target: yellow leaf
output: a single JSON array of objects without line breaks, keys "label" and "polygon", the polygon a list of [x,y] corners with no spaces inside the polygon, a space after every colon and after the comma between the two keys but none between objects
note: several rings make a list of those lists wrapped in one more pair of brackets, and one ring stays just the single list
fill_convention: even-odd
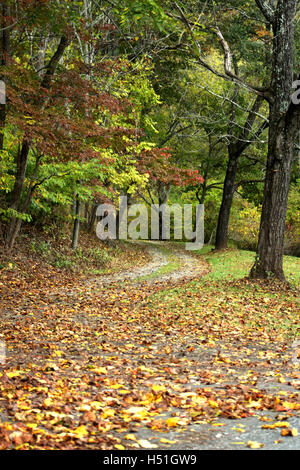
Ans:
[{"label": "yellow leaf", "polygon": [[43,405],[47,407],[52,405],[52,401],[51,398],[46,398],[43,403]]},{"label": "yellow leaf", "polygon": [[264,446],[264,444],[262,443],[260,443],[256,441],[248,441],[247,446],[252,449],[258,449]]},{"label": "yellow leaf", "polygon": [[286,427],[287,428],[289,427],[289,423],[287,422],[275,422],[277,423],[267,425],[263,425],[262,428],[265,429],[273,429],[282,427],[282,428]]},{"label": "yellow leaf", "polygon": [[155,392],[166,391],[166,388],[163,386],[158,385],[154,385],[153,384],[152,389]]},{"label": "yellow leaf", "polygon": [[281,431],[281,435],[284,436],[290,436],[294,437],[298,436],[298,430],[295,428],[287,428],[289,429],[284,429]]},{"label": "yellow leaf", "polygon": [[102,418],[105,419],[108,417],[111,417],[115,415],[115,411],[114,409],[106,408],[108,409],[104,409],[103,413],[101,415]]},{"label": "yellow leaf", "polygon": [[58,350],[54,350],[52,356],[54,356],[61,357],[63,353],[62,351]]},{"label": "yellow leaf", "polygon": [[118,383],[116,384],[110,385],[110,388],[114,389],[118,389],[123,387],[125,385],[119,384]]},{"label": "yellow leaf", "polygon": [[136,436],[133,434],[126,434],[124,438],[128,440],[136,440]]},{"label": "yellow leaf", "polygon": [[176,440],[172,441],[164,438],[161,438],[160,441],[161,443],[172,444],[176,443],[177,442]]},{"label": "yellow leaf", "polygon": [[97,374],[101,375],[102,374],[107,374],[107,369],[104,367],[97,367],[91,370]]},{"label": "yellow leaf", "polygon": [[83,425],[80,426],[74,430],[74,434],[75,432],[77,436],[81,438],[81,437],[85,437],[89,434],[85,426]]},{"label": "yellow leaf", "polygon": [[238,432],[244,433],[245,432],[246,432],[244,429],[236,427],[233,427],[232,429]]},{"label": "yellow leaf", "polygon": [[159,447],[155,444],[153,444],[148,441],[149,440],[143,439],[141,439],[137,441],[139,445],[143,448],[150,449]]},{"label": "yellow leaf", "polygon": [[103,407],[103,403],[102,403],[98,401],[92,401],[90,404],[91,408],[97,410],[101,409]]},{"label": "yellow leaf", "polygon": [[79,411],[90,411],[91,407],[91,406],[86,404],[82,404],[79,408]]},{"label": "yellow leaf", "polygon": [[251,400],[250,401],[247,405],[247,407],[252,408],[259,408],[261,405],[260,400],[256,401],[252,400],[254,401]]},{"label": "yellow leaf", "polygon": [[216,408],[219,406],[217,402],[213,400],[211,400],[208,402],[211,407]]},{"label": "yellow leaf", "polygon": [[166,421],[166,425],[169,427],[174,427],[178,425],[179,418],[178,417],[174,417],[172,418],[168,418]]},{"label": "yellow leaf", "polygon": [[298,403],[296,403],[285,401],[283,403],[282,401],[282,406],[287,409],[300,409],[300,404]]},{"label": "yellow leaf", "polygon": [[126,410],[126,412],[132,414],[137,415],[138,413],[138,415],[142,413],[146,413],[144,412],[146,411],[144,407],[140,407],[134,406]]},{"label": "yellow leaf", "polygon": [[119,450],[125,450],[125,447],[123,445],[119,444],[115,444],[114,447]]},{"label": "yellow leaf", "polygon": [[7,372],[6,374],[9,378],[13,378],[21,375],[22,373],[22,371],[15,371],[11,372]]}]

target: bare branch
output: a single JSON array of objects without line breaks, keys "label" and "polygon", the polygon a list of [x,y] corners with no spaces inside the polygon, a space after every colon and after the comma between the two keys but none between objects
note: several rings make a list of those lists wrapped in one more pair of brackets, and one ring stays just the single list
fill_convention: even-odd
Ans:
[{"label": "bare branch", "polygon": [[261,96],[265,99],[270,102],[272,98],[268,87],[257,87],[244,81],[233,72],[232,67],[232,55],[228,44],[220,30],[217,25],[214,32],[218,37],[221,43],[224,53],[224,73],[220,72],[213,67],[202,58],[202,51],[199,42],[195,36],[192,28],[191,23],[187,18],[180,6],[175,2],[174,5],[178,11],[180,15],[177,19],[179,19],[187,28],[197,49],[198,53],[197,62],[202,66],[211,72],[215,75],[225,80],[229,81],[233,81]]},{"label": "bare branch", "polygon": [[244,184],[261,183],[262,183],[266,180],[264,179],[255,179],[251,180],[242,180],[235,184],[235,191],[241,186]]},{"label": "bare branch", "polygon": [[269,23],[273,24],[274,20],[274,13],[273,9],[267,0],[255,0],[257,5]]},{"label": "bare branch", "polygon": [[[248,112],[249,110],[243,107],[236,102],[230,99],[229,97],[220,95],[214,92],[206,86],[200,85],[199,83],[195,85],[197,88],[200,88],[206,91],[210,94],[216,97],[233,104],[238,108],[244,111]],[[252,109],[252,113],[257,116],[266,121],[268,121],[267,120],[266,116],[263,115],[258,112],[256,112],[253,110]]]},{"label": "bare branch", "polygon": [[194,124],[189,124],[184,127],[182,127],[178,129],[173,130],[173,131],[168,133],[166,137],[159,143],[159,147],[161,147],[165,145],[171,138],[192,127],[193,125]]},{"label": "bare branch", "polygon": [[41,85],[41,87],[45,88],[49,87],[57,66],[64,53],[65,49],[66,49],[70,42],[68,38],[66,36],[62,36],[58,45],[57,49],[54,54],[51,58],[47,66],[47,70],[43,78]]},{"label": "bare branch", "polygon": [[14,28],[14,27],[18,22],[19,21],[15,21],[15,22],[10,25],[9,25],[5,27],[0,28],[0,32],[1,32]]}]

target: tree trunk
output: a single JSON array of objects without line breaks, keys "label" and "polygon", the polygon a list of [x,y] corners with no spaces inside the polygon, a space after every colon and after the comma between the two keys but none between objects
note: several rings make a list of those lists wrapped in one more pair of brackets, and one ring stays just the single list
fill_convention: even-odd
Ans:
[{"label": "tree trunk", "polygon": [[[18,152],[16,160],[17,168],[13,190],[11,196],[11,200],[10,209],[17,211],[20,209],[21,197],[26,173],[30,144],[28,140],[24,140],[22,147]],[[6,231],[5,240],[5,250],[11,250],[14,244],[16,238],[19,232],[21,225],[21,219],[12,216],[9,223]]]},{"label": "tree trunk", "polygon": [[[166,204],[168,200],[170,191],[170,187],[164,183],[159,182],[158,187],[158,194],[159,206]],[[163,230],[163,214],[161,210],[159,212],[159,240],[165,240]]]},{"label": "tree trunk", "polygon": [[75,217],[73,229],[72,240],[72,246],[71,244],[72,249],[76,250],[78,246],[79,233],[80,227],[80,218],[81,206],[81,202],[78,197],[76,197],[75,210]]},{"label": "tree trunk", "polygon": [[[234,133],[234,129],[236,125],[236,108],[234,103],[237,101],[239,93],[240,86],[236,85],[234,93],[231,116],[228,127],[228,134],[231,140],[228,146],[228,164],[224,184],[222,201],[219,213],[216,235],[215,248],[218,250],[226,249],[228,245],[228,231],[230,215],[234,193],[236,188],[235,183],[239,160],[244,151],[252,142],[252,135],[250,138],[250,132],[252,131],[257,119],[257,114],[262,104],[263,100],[261,97],[257,97],[254,101],[245,121],[242,129],[238,137],[235,137]],[[258,137],[265,128],[265,122],[255,134],[254,137]]]},{"label": "tree trunk", "polygon": [[1,65],[7,65],[8,61],[8,56],[10,52],[10,34],[11,28],[9,28],[11,20],[7,18],[10,16],[10,6],[9,6],[7,1],[2,1],[2,21],[1,44]]},{"label": "tree trunk", "polygon": [[294,143],[297,129],[294,122],[288,130],[286,119],[282,119],[279,124],[275,118],[270,128],[269,139],[269,150],[263,201],[258,245],[256,261],[251,271],[251,277],[260,278],[276,277],[281,280],[285,280],[283,269],[284,240],[286,215],[290,182],[291,168],[291,164],[293,159]]},{"label": "tree trunk", "polygon": [[[2,19],[1,48],[1,52],[0,63],[2,67],[8,65],[8,59],[10,52],[10,28],[7,28],[8,24],[7,18],[10,14],[10,7],[6,3],[8,2],[2,2]],[[6,119],[6,104],[5,89],[4,87],[2,99],[0,105],[0,150],[4,149],[4,131]],[[4,78],[0,75],[0,80],[3,81],[5,88],[5,82]]]},{"label": "tree trunk", "polygon": [[91,212],[88,224],[88,230],[91,234],[92,233],[94,229],[94,225],[96,220],[96,213],[98,205],[98,203],[97,202],[93,202],[92,205]]},{"label": "tree trunk", "polygon": [[226,249],[228,244],[228,231],[229,221],[232,203],[235,190],[235,179],[238,167],[238,161],[240,155],[231,154],[229,149],[229,159],[225,178],[224,185],[221,207],[219,212],[217,228],[216,236],[215,247],[218,250]]},{"label": "tree trunk", "polygon": [[256,260],[250,274],[253,278],[263,278],[274,277],[284,281],[283,259],[285,224],[287,205],[294,145],[299,131],[300,117],[300,106],[291,102],[294,66],[293,68],[295,33],[294,29],[297,0],[279,0],[272,20],[274,36],[273,47],[273,56],[271,89],[273,93],[272,101],[270,105],[270,120],[267,167],[258,245]]}]

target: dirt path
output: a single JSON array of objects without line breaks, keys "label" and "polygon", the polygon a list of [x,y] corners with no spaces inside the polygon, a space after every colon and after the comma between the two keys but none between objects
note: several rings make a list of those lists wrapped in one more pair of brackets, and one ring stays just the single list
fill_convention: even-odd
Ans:
[{"label": "dirt path", "polygon": [[[146,281],[150,283],[157,281],[160,282],[175,281],[183,279],[187,279],[197,278],[203,276],[209,269],[208,263],[192,255],[189,251],[185,251],[182,247],[176,247],[176,244],[172,244],[163,242],[135,242],[143,246],[153,260],[144,266],[132,268],[132,269],[115,274],[97,277],[97,282],[104,284],[109,284],[116,283],[120,281],[134,281],[138,283],[141,281]],[[171,263],[170,259],[178,265],[166,273],[160,273],[161,269]]]},{"label": "dirt path", "polygon": [[[265,449],[300,449],[300,436],[281,438],[280,431],[286,427],[300,428],[299,411],[278,411],[285,401],[296,408],[298,397],[296,391],[299,386],[294,379],[287,379],[285,383],[280,383],[277,378],[283,370],[289,375],[294,369],[287,362],[292,353],[287,350],[283,356],[281,345],[272,344],[271,359],[267,364],[259,339],[251,344],[242,338],[231,338],[230,344],[221,339],[216,345],[210,344],[209,336],[198,330],[194,320],[183,329],[176,319],[162,323],[156,313],[164,306],[157,303],[149,310],[151,295],[174,288],[172,295],[176,299],[176,289],[193,279],[202,278],[210,270],[205,260],[174,245],[146,242],[145,247],[152,257],[152,262],[121,273],[79,280],[63,286],[56,279],[51,289],[30,292],[2,314],[2,331],[9,340],[4,374],[0,373],[1,406],[0,417],[0,444],[9,447],[16,445],[32,446],[36,449],[146,449],[247,449],[248,441],[259,441]],[[278,421],[285,424],[268,428],[261,426]]]},{"label": "dirt path", "polygon": [[[289,413],[284,414],[272,411],[266,412],[258,412],[239,421],[236,425],[232,419],[220,419],[216,422],[192,424],[180,430],[172,429],[163,433],[163,438],[173,444],[158,444],[162,436],[161,431],[142,426],[134,427],[134,435],[137,440],[145,440],[153,443],[153,448],[181,450],[223,450],[251,449],[246,446],[248,442],[258,442],[264,450],[300,449],[300,437],[295,437],[289,440],[280,439],[279,428],[262,429],[265,422],[276,422],[277,416],[292,428],[300,429],[300,416]],[[169,288],[181,281],[187,281],[203,277],[209,270],[208,264],[201,258],[171,244],[167,250],[172,252],[172,260],[176,259],[178,265],[168,273],[162,273],[161,269],[167,266],[170,261],[168,255],[164,249],[167,244],[155,242],[146,242],[145,247],[152,259],[149,264],[116,274],[108,276],[103,276],[94,281],[98,285],[120,285],[121,289],[125,285],[138,285],[140,289],[149,288],[149,285],[162,285],[162,288]],[[205,352],[197,346],[189,356],[193,368],[200,363],[201,367],[210,369],[212,363],[219,351],[211,348]],[[133,363],[138,368],[141,363],[151,368],[152,361],[145,361],[145,351],[138,344],[133,353],[124,350],[120,353],[122,358]],[[171,336],[169,339],[172,344],[172,359],[182,357],[185,353],[186,348],[192,344],[189,337],[175,339],[178,345],[174,346],[174,340]],[[273,379],[255,385],[263,391],[285,390],[286,394],[294,392],[294,387],[283,386]],[[163,351],[166,347],[166,339],[162,340],[161,335],[156,332],[147,332],[146,337],[154,350]],[[203,381],[195,378],[191,381],[185,381],[183,390],[187,393],[203,386]],[[228,382],[224,381],[223,387],[231,387],[244,371],[240,369],[235,378],[229,377]],[[173,407],[161,415],[166,420],[179,413],[177,408]],[[253,347],[253,359],[259,354],[259,345]],[[150,381],[154,385],[160,384],[155,377]],[[122,343],[116,342],[115,346],[120,347]],[[216,390],[221,387],[216,384]]]}]

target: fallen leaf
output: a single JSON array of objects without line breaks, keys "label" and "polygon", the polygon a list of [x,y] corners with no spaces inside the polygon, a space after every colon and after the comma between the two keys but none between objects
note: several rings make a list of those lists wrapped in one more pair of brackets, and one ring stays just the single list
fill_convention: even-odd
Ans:
[{"label": "fallen leaf", "polygon": [[140,446],[141,447],[147,449],[157,448],[158,446],[155,444],[150,443],[148,440],[144,439],[139,439],[141,440],[137,440],[137,441]]},{"label": "fallen leaf", "polygon": [[172,444],[176,443],[178,441],[174,440],[169,440],[165,438],[161,438],[160,441],[161,443]]},{"label": "fallen leaf", "polygon": [[287,428],[289,429],[284,429],[281,431],[281,435],[284,436],[290,436],[294,437],[298,436],[298,430],[295,428]]},{"label": "fallen leaf", "polygon": [[248,441],[247,446],[252,449],[258,449],[264,446],[264,444],[262,443],[260,443],[256,441]]}]

